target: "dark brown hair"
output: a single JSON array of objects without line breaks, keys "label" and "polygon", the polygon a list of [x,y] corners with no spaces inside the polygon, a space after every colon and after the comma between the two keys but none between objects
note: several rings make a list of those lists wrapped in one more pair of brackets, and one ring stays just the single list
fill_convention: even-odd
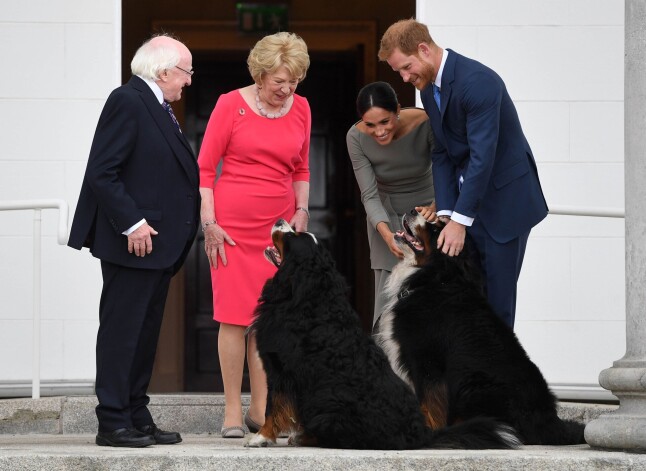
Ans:
[{"label": "dark brown hair", "polygon": [[356,102],[356,108],[360,119],[371,107],[378,107],[390,112],[397,113],[399,104],[396,93],[390,84],[386,82],[379,81],[368,84],[359,91]]}]

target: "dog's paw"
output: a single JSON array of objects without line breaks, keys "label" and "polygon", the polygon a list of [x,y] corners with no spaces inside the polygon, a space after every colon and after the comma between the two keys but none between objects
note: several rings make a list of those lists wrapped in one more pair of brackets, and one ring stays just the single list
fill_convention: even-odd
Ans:
[{"label": "dog's paw", "polygon": [[249,438],[244,445],[246,447],[267,447],[275,444],[273,441],[265,437],[261,433],[256,433]]}]

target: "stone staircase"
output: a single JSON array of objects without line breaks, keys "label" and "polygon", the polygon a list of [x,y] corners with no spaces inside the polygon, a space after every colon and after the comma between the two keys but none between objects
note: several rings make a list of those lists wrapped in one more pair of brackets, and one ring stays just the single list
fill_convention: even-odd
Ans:
[{"label": "stone staircase", "polygon": [[[154,446],[142,449],[119,449],[95,446],[94,441],[97,425],[94,410],[97,401],[94,396],[53,397],[38,399],[0,399],[0,470],[61,470],[253,470],[416,470],[420,469],[497,471],[506,470],[646,470],[646,456],[621,452],[594,450],[586,445],[562,447],[529,446],[514,450],[459,451],[451,450],[370,451],[288,447],[285,439],[280,439],[276,447],[257,449],[244,447],[245,439],[222,439],[219,435],[223,417],[224,401],[222,395],[183,394],[179,395],[152,395],[150,407],[157,424],[166,429],[180,431],[185,439],[180,445]],[[614,410],[617,406],[579,403],[560,403],[559,411],[560,416],[586,423],[604,413]],[[248,406],[248,397],[243,397],[243,406]]]}]

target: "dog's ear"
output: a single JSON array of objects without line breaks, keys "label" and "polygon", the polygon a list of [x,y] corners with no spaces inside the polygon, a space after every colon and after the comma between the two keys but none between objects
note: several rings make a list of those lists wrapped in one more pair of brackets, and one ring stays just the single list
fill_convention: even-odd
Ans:
[{"label": "dog's ear", "polygon": [[431,237],[435,242],[439,236],[439,235],[446,225],[443,221],[438,218],[437,218],[432,222],[427,222],[427,227],[431,236]]},{"label": "dog's ear", "polygon": [[441,232],[444,228],[447,225],[439,219],[434,220],[436,221],[431,222],[427,222],[426,226],[429,236],[429,240],[430,238],[428,250],[430,252],[435,251],[437,244],[437,240]]}]

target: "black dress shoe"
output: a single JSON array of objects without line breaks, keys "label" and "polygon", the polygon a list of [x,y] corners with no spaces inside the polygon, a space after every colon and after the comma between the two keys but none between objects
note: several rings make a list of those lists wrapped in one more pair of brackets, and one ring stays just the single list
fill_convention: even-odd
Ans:
[{"label": "black dress shoe", "polygon": [[153,437],[149,435],[140,432],[135,429],[130,428],[123,428],[108,432],[98,432],[95,443],[100,446],[125,447],[131,447],[136,448],[150,446],[156,443]]},{"label": "black dress shoe", "polygon": [[138,431],[147,435],[148,436],[153,438],[157,444],[173,444],[178,443],[182,441],[181,435],[177,432],[172,432],[164,431],[158,428],[155,424],[150,424],[152,425],[148,425],[137,427]]}]

